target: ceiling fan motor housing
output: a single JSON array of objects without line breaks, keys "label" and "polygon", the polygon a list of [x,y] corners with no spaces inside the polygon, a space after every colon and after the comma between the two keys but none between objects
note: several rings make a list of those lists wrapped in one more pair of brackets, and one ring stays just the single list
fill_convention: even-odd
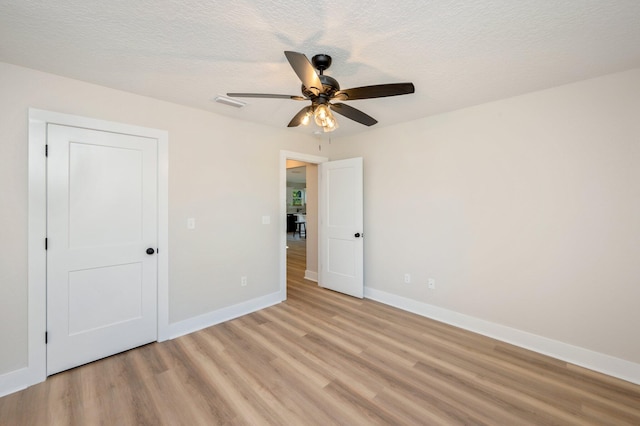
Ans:
[{"label": "ceiling fan motor housing", "polygon": [[329,68],[332,62],[332,57],[326,54],[317,54],[312,57],[312,63],[315,68],[319,70],[321,75],[322,75],[323,71]]},{"label": "ceiling fan motor housing", "polygon": [[[330,98],[338,91],[340,90],[340,86],[337,80],[327,75],[318,75],[323,87],[322,95],[323,94]],[[304,96],[308,98],[314,98],[318,95],[316,95],[303,85],[302,85],[301,89]]]}]

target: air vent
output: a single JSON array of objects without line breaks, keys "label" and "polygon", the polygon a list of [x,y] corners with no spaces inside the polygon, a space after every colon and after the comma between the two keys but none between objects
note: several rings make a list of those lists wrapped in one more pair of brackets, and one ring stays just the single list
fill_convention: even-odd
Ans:
[{"label": "air vent", "polygon": [[246,102],[241,101],[234,99],[222,96],[217,96],[214,98],[215,102],[231,106],[238,108],[241,108],[245,106]]}]

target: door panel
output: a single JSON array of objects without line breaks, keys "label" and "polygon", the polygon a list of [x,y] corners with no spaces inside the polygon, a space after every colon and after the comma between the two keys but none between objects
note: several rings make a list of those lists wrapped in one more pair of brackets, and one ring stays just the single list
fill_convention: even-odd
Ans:
[{"label": "door panel", "polygon": [[74,271],[69,272],[68,296],[69,304],[69,335],[71,336],[123,322],[139,319],[142,315],[142,270],[140,262],[126,265],[118,265]]},{"label": "door panel", "polygon": [[362,158],[349,159],[324,163],[320,164],[320,239],[319,243],[320,255],[319,282],[320,286],[357,297],[362,298],[364,293],[363,280],[363,211]]},{"label": "door panel", "polygon": [[347,277],[351,277],[356,275],[355,267],[356,247],[351,239],[344,239],[332,238],[327,241],[327,263],[326,268],[328,273],[335,274]]},{"label": "door panel", "polygon": [[[73,174],[69,184],[69,243],[71,248],[101,246],[139,241],[142,236],[142,176],[140,172],[142,164],[142,154],[140,150],[127,149],[76,142],[69,143],[69,169]],[[117,169],[112,168],[114,164],[118,165]]]},{"label": "door panel", "polygon": [[157,248],[157,140],[148,138],[49,124],[47,132],[49,151],[47,170],[47,233],[49,244],[47,255],[47,374],[51,374],[157,340],[157,257],[146,253],[146,248]]}]

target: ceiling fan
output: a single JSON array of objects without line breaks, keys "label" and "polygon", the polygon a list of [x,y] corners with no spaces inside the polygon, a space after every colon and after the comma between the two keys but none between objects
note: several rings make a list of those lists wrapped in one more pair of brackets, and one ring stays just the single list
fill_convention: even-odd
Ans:
[{"label": "ceiling fan", "polygon": [[302,108],[289,123],[287,127],[294,127],[308,124],[312,116],[317,124],[326,132],[334,131],[338,126],[332,111],[367,126],[371,126],[377,123],[377,120],[361,111],[346,104],[332,101],[341,101],[356,100],[394,96],[414,93],[415,89],[413,83],[398,83],[367,86],[341,90],[338,81],[322,72],[331,66],[332,58],[326,54],[313,55],[311,62],[303,53],[284,51],[285,56],[302,83],[302,96],[290,95],[250,93],[226,93],[231,97],[272,98],[311,101],[311,105]]}]

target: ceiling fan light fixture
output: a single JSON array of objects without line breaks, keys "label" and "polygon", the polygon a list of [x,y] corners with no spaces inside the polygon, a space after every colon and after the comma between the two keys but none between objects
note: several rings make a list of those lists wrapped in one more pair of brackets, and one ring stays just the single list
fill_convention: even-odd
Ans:
[{"label": "ceiling fan light fixture", "polygon": [[314,114],[314,119],[317,125],[321,127],[324,132],[330,132],[335,130],[338,126],[337,122],[335,118],[326,104],[321,104],[315,107]]}]

